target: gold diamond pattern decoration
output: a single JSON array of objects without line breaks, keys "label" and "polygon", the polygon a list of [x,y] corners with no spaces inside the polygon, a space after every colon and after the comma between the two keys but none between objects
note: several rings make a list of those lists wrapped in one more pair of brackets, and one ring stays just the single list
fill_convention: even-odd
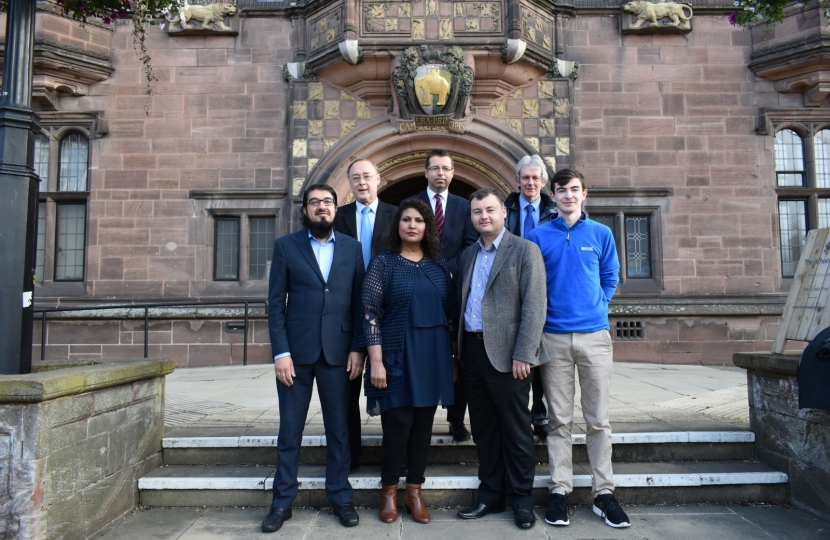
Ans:
[{"label": "gold diamond pattern decoration", "polygon": [[341,120],[341,137],[345,135],[354,130],[355,126],[355,120]]},{"label": "gold diamond pattern decoration", "polygon": [[466,21],[466,30],[469,31],[475,31],[479,30],[479,19],[477,18],[467,18]]},{"label": "gold diamond pattern decoration", "polygon": [[354,100],[355,98],[350,94],[343,90],[341,90],[340,95],[340,99],[343,100]]},{"label": "gold diamond pattern decoration", "polygon": [[555,173],[557,169],[556,159],[554,157],[546,156],[548,157],[544,157],[544,159],[548,164]]},{"label": "gold diamond pattern decoration", "polygon": [[308,120],[308,138],[317,137],[322,137],[323,133],[323,124],[322,120]]},{"label": "gold diamond pattern decoration", "polygon": [[309,84],[309,93],[308,100],[318,100],[323,99],[323,83],[319,82],[313,82]]},{"label": "gold diamond pattern decoration", "polygon": [[311,172],[317,164],[319,160],[318,158],[309,158],[308,161],[308,172]]},{"label": "gold diamond pattern decoration", "polygon": [[570,139],[567,137],[560,137],[556,139],[556,156],[570,156]]},{"label": "gold diamond pattern decoration", "polygon": [[555,136],[555,123],[554,119],[548,118],[540,119],[540,137],[551,137]]},{"label": "gold diamond pattern decoration", "polygon": [[526,137],[525,139],[528,144],[538,153],[539,151],[539,139],[535,137]]},{"label": "gold diamond pattern decoration", "polygon": [[453,39],[452,23],[452,19],[440,19],[439,26],[439,39],[444,40],[449,40]]},{"label": "gold diamond pattern decoration", "polygon": [[332,28],[327,31],[326,37],[327,43],[331,43],[336,37],[336,30]]},{"label": "gold diamond pattern decoration", "polygon": [[294,101],[293,108],[293,119],[307,119],[307,101]]},{"label": "gold diamond pattern decoration", "polygon": [[509,119],[508,122],[508,127],[518,134],[522,136],[522,124],[521,120],[517,119]]},{"label": "gold diamond pattern decoration", "polygon": [[513,93],[508,96],[510,98],[522,98],[522,90],[521,88],[517,88]]},{"label": "gold diamond pattern decoration", "polygon": [[385,30],[388,32],[394,32],[398,30],[398,19],[396,18],[388,18],[390,19],[385,19]]},{"label": "gold diamond pattern decoration", "polygon": [[340,101],[324,101],[324,118],[329,119],[339,119],[340,111]]},{"label": "gold diamond pattern decoration", "polygon": [[453,8],[453,13],[455,17],[462,17],[465,15],[464,10],[464,4],[462,3],[454,3]]},{"label": "gold diamond pattern decoration", "polygon": [[297,158],[302,158],[307,156],[307,139],[294,139],[292,147],[292,157]]},{"label": "gold diamond pattern decoration", "polygon": [[409,18],[411,15],[411,5],[409,4],[399,4],[398,7],[398,17],[403,18]]},{"label": "gold diamond pattern decoration", "polygon": [[554,88],[553,81],[538,81],[538,95],[539,99],[550,98],[554,97]]},{"label": "gold diamond pattern decoration", "polygon": [[411,37],[413,41],[423,41],[425,38],[425,34],[424,19],[412,19],[411,22],[412,27],[411,30]]},{"label": "gold diamond pattern decoration", "polygon": [[366,119],[371,118],[371,111],[368,106],[364,101],[356,101],[357,107],[356,111],[357,113],[357,117],[361,119]]},{"label": "gold diamond pattern decoration", "polygon": [[504,118],[506,115],[506,101],[503,100],[498,102],[491,108],[491,112],[490,116],[493,118]]},{"label": "gold diamond pattern decoration", "polygon": [[338,141],[338,139],[324,139],[323,142],[324,152],[328,151],[336,145]]},{"label": "gold diamond pattern decoration", "polygon": [[295,177],[292,181],[292,196],[299,196],[301,193],[303,185],[305,181],[305,177]]},{"label": "gold diamond pattern decoration", "polygon": [[538,99],[524,99],[523,102],[523,117],[529,118],[538,117]]},{"label": "gold diamond pattern decoration", "polygon": [[554,102],[554,113],[556,117],[569,117],[569,103],[568,99],[564,98],[556,98]]}]

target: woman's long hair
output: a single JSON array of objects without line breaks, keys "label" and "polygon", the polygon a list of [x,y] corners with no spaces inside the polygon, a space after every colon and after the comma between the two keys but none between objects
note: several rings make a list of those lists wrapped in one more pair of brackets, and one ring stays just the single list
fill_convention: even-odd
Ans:
[{"label": "woman's long hair", "polygon": [[402,240],[399,234],[399,228],[402,217],[404,211],[411,208],[416,210],[424,220],[426,226],[424,236],[421,242],[421,247],[426,257],[433,260],[437,260],[440,256],[441,246],[437,223],[429,205],[417,199],[409,199],[401,202],[389,228],[386,240],[387,245],[390,253],[400,254],[402,247]]}]

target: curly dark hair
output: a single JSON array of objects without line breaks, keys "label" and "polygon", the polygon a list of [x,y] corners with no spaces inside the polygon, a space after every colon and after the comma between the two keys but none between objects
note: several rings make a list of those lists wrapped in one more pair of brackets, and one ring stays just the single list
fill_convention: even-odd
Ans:
[{"label": "curly dark hair", "polygon": [[424,236],[421,242],[421,247],[426,257],[433,260],[437,260],[440,256],[441,246],[437,223],[433,213],[429,205],[417,199],[410,199],[402,201],[399,206],[397,211],[390,225],[386,239],[386,243],[390,253],[400,254],[402,247],[402,240],[399,234],[399,228],[403,212],[408,209],[414,209],[420,213],[424,220],[426,226]]}]

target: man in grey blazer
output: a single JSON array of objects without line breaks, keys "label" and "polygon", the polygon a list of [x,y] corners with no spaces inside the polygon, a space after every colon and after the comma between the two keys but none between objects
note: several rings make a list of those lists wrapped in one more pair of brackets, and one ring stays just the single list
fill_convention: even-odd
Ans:
[{"label": "man in grey blazer", "polygon": [[506,502],[513,508],[516,525],[524,529],[534,526],[532,489],[535,470],[534,443],[528,406],[532,368],[549,360],[542,341],[542,334],[546,313],[546,273],[541,253],[536,245],[512,234],[504,227],[506,211],[502,197],[494,189],[484,188],[470,196],[472,222],[481,237],[462,254],[458,279],[460,296],[459,351],[463,366],[462,374],[468,399],[472,433],[479,455],[479,475],[478,501],[476,505],[459,511],[458,516],[464,519],[474,519],[503,510]]},{"label": "man in grey blazer", "polygon": [[[365,267],[369,266],[370,259],[386,249],[385,240],[388,229],[397,210],[395,206],[383,202],[378,199],[378,190],[380,178],[376,165],[367,159],[355,159],[347,169],[347,176],[355,201],[339,208],[334,219],[334,230],[358,240],[361,244]],[[357,377],[351,381],[348,408],[349,443],[351,460],[350,470],[357,470],[362,452],[361,435],[360,399],[362,384],[362,377]]]}]

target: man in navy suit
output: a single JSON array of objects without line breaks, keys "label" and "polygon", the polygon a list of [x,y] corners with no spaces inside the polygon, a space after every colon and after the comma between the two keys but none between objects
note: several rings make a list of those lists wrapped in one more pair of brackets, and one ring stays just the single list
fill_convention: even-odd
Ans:
[{"label": "man in navy suit", "polygon": [[[445,149],[436,149],[429,152],[425,165],[425,174],[428,185],[427,190],[413,197],[421,200],[431,207],[438,223],[442,247],[441,254],[446,260],[450,271],[454,276],[458,271],[461,251],[476,242],[478,234],[473,227],[471,219],[470,204],[466,199],[449,193],[448,189],[454,175],[454,164],[452,158]],[[468,440],[472,437],[464,425],[467,402],[464,391],[464,387],[459,378],[455,386],[455,404],[447,407],[447,417],[454,440],[458,442]]]},{"label": "man in navy suit", "polygon": [[262,532],[276,532],[292,514],[292,504],[297,494],[299,459],[302,436],[315,378],[322,410],[327,446],[325,487],[327,496],[343,526],[355,526],[360,521],[352,503],[353,491],[348,479],[350,460],[348,443],[347,412],[350,379],[360,378],[364,357],[357,343],[359,321],[356,314],[365,270],[360,243],[333,230],[337,199],[335,191],[327,185],[314,184],[304,192],[302,209],[304,229],[275,240],[269,284],[269,330],[275,365],[280,414],[278,445],[278,466],[274,476],[272,508],[262,524]]},{"label": "man in navy suit", "polygon": [[[344,205],[337,212],[334,222],[334,231],[345,234],[360,241],[364,260],[364,266],[368,267],[370,259],[386,249],[384,242],[388,229],[397,210],[395,206],[384,203],[378,199],[378,189],[380,182],[380,176],[374,163],[366,159],[357,159],[351,163],[347,169],[347,176],[355,202]],[[361,452],[361,421],[359,403],[363,378],[359,377],[351,380],[348,410],[349,443],[351,459],[351,470],[358,469]]]}]

